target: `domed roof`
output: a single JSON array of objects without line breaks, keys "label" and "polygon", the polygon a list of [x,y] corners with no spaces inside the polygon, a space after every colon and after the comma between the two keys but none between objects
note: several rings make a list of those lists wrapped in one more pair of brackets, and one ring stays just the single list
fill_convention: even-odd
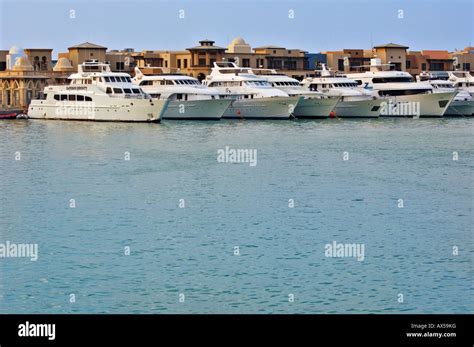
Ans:
[{"label": "domed roof", "polygon": [[246,43],[244,39],[240,37],[235,37],[232,41],[228,46],[227,51],[228,49],[228,53],[251,53],[251,49],[250,45]]},{"label": "domed roof", "polygon": [[245,45],[246,43],[243,38],[239,37],[237,37],[233,39],[231,44],[234,45]]},{"label": "domed roof", "polygon": [[60,57],[57,62],[53,68],[53,71],[58,72],[68,71],[72,71],[73,69],[73,67],[68,59],[64,57]]},{"label": "domed roof", "polygon": [[18,57],[15,59],[15,63],[13,67],[13,70],[18,71],[33,71],[34,69],[27,57]]},{"label": "domed roof", "polygon": [[24,54],[24,50],[21,48],[17,46],[12,46],[9,51],[9,54],[22,54],[22,55]]}]

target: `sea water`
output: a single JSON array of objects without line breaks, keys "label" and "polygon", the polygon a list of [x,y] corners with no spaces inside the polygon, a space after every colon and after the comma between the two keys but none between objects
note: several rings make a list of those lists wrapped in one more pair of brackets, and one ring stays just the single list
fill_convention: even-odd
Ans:
[{"label": "sea water", "polygon": [[219,121],[215,122],[165,121],[161,124],[104,123],[61,121],[0,121],[0,245],[37,245],[37,259],[5,252],[0,259],[0,313],[19,313],[472,313],[474,309],[473,267],[474,257],[473,200],[474,120],[465,118],[447,119],[403,119],[295,121]]}]

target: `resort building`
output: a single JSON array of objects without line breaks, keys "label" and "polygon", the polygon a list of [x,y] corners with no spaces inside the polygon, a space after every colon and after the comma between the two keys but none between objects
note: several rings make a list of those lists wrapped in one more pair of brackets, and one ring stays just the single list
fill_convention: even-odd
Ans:
[{"label": "resort building", "polygon": [[445,50],[430,50],[408,51],[408,46],[392,43],[375,46],[371,49],[347,49],[317,53],[309,53],[303,50],[271,45],[252,48],[243,38],[237,37],[226,47],[217,46],[214,41],[208,39],[199,41],[199,45],[190,47],[185,50],[145,50],[137,53],[133,48],[107,51],[107,47],[88,42],[69,47],[67,53],[59,53],[57,63],[52,59],[52,49],[42,48],[32,48],[22,49],[16,46],[8,50],[0,50],[0,109],[20,109],[26,107],[32,98],[41,98],[45,86],[49,84],[65,84],[71,73],[77,71],[77,66],[87,60],[95,59],[110,62],[112,71],[134,74],[134,66],[140,67],[145,74],[162,72],[169,73],[179,72],[202,80],[209,74],[214,62],[231,61],[242,67],[270,69],[275,69],[294,78],[301,79],[309,75],[323,63],[327,64],[329,68],[343,72],[351,72],[369,69],[370,59],[376,57],[384,64],[391,64],[391,69],[405,71],[414,75],[431,71],[466,70],[474,74],[474,47],[468,46],[461,51],[449,52]]},{"label": "resort building", "polygon": [[369,69],[370,59],[375,57],[380,58],[382,64],[392,64],[392,70],[405,71],[406,67],[406,51],[409,47],[393,43],[389,43],[382,45],[374,46],[372,50],[356,49],[344,49],[340,51],[331,51],[321,52],[327,56],[327,63],[329,68],[343,72],[366,71]]},{"label": "resort building", "polygon": [[474,48],[473,46],[469,46],[460,51],[456,51],[451,53],[451,57],[453,58],[453,64],[455,64],[455,68],[459,70],[468,71],[470,71],[472,75],[473,73],[474,75]]},{"label": "resort building", "polygon": [[32,52],[32,50],[24,50],[14,45],[5,56],[5,70],[0,72],[0,110],[16,109],[20,110],[25,108],[33,98],[40,98],[49,76],[44,72],[48,72],[48,68],[40,63],[47,63],[47,60],[42,60],[43,55],[38,61],[40,64],[36,66],[32,65],[26,53],[27,52]]},{"label": "resort building", "polygon": [[406,71],[414,75],[418,75],[422,72],[439,71],[449,71],[453,70],[454,65],[453,64],[454,60],[449,52],[445,50],[423,50],[421,51],[408,51],[406,58]]}]

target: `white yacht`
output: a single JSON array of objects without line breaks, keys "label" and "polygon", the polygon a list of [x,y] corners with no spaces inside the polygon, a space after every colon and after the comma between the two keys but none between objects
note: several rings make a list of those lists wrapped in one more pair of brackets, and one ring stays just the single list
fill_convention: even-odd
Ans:
[{"label": "white yacht", "polygon": [[462,88],[458,88],[453,85],[453,83],[448,80],[449,76],[449,72],[443,71],[438,72],[422,72],[417,77],[417,81],[426,81],[431,84],[434,93],[450,92],[457,92],[453,100],[444,114],[444,116],[470,116],[474,115],[474,101],[468,90]]},{"label": "white yacht", "polygon": [[89,120],[94,121],[116,121],[139,122],[159,122],[168,104],[168,100],[154,100],[131,82],[130,74],[111,72],[109,64],[101,63],[96,60],[89,60],[78,66],[78,72],[69,76],[70,84],[45,87],[42,100],[31,100],[28,111],[28,118],[37,119]]},{"label": "white yacht", "polygon": [[224,113],[223,118],[237,118],[278,119],[288,119],[294,112],[294,110],[302,97],[298,96],[290,96],[286,93],[278,89],[272,87],[269,82],[262,78],[257,76],[248,68],[241,68],[231,62],[215,62],[211,72],[202,83],[219,91],[222,98],[233,99],[231,106]]},{"label": "white yacht", "polygon": [[348,74],[348,76],[356,81],[361,89],[372,89],[377,96],[387,101],[383,105],[381,115],[388,116],[398,116],[411,117],[415,116],[426,117],[442,117],[457,93],[451,92],[433,93],[433,88],[429,83],[423,82],[414,82],[413,78],[408,72],[389,70],[383,70],[387,67],[391,67],[391,64],[381,64],[380,58],[372,58],[370,66],[370,71]]},{"label": "white yacht", "polygon": [[232,99],[219,99],[219,92],[215,89],[204,86],[195,78],[180,74],[165,73],[150,75],[144,75],[140,69],[136,67],[133,82],[149,94],[155,99],[161,99],[170,100],[168,107],[162,118],[165,119],[202,119],[219,120],[232,102]]},{"label": "white yacht", "polygon": [[273,69],[251,69],[255,74],[264,78],[275,88],[282,90],[290,96],[302,96],[303,98],[297,105],[294,111],[294,116],[302,118],[328,118],[331,113],[334,109],[339,100],[339,97],[330,97],[319,92],[307,90],[301,85],[299,81],[284,74],[280,73]]},{"label": "white yacht", "polygon": [[315,71],[315,77],[306,77],[301,83],[305,90],[319,92],[332,97],[340,97],[339,101],[336,106],[334,112],[337,117],[364,118],[377,118],[380,114],[382,101],[373,96],[370,91],[362,90],[357,87],[357,83],[343,75],[339,75],[332,71],[328,70],[323,63],[322,70]]},{"label": "white yacht", "polygon": [[474,99],[474,79],[472,75],[471,75],[469,71],[450,71],[448,72],[449,76],[448,77],[449,81],[453,83],[454,87],[458,88],[458,90],[464,90],[470,93],[471,97],[473,97]]}]

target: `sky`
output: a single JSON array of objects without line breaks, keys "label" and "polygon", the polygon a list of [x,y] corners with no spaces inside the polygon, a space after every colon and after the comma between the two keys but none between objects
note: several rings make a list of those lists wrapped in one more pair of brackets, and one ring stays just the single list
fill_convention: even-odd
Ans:
[{"label": "sky", "polygon": [[0,0],[0,49],[8,49],[14,45],[24,48],[53,48],[53,57],[59,52],[67,52],[67,47],[88,41],[113,49],[134,48],[138,50],[180,50],[197,45],[200,39],[213,39],[216,45],[226,47],[233,38],[240,36],[253,47],[272,45],[305,50],[312,53],[347,48],[360,48],[369,49],[374,45],[392,42],[407,45],[410,50],[433,49],[445,49],[451,51],[474,44],[474,0],[354,0],[290,0],[280,1],[258,0],[198,0],[188,1],[116,0],[80,1],[56,0]]}]

